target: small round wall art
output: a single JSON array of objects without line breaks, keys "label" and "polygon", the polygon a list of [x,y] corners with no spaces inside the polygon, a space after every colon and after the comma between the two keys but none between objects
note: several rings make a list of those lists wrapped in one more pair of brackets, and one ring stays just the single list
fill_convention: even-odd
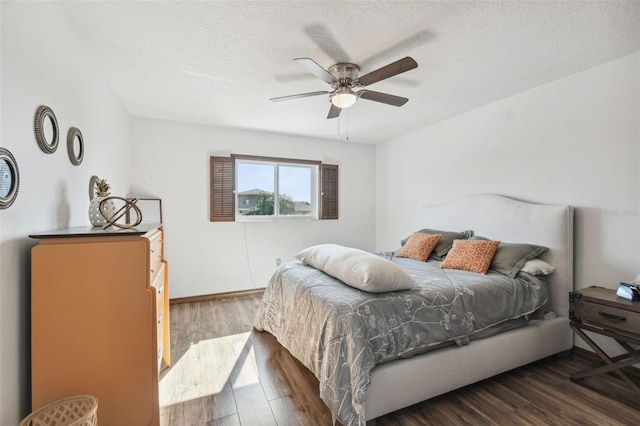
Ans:
[{"label": "small round wall art", "polygon": [[56,117],[52,109],[47,106],[41,105],[36,112],[34,122],[34,128],[36,140],[41,150],[46,153],[50,154],[55,152],[58,146],[59,136],[59,129]]},{"label": "small round wall art", "polygon": [[69,158],[72,164],[77,166],[81,164],[83,159],[84,153],[84,142],[82,134],[79,129],[75,127],[71,127],[68,132],[67,139],[67,150]]},{"label": "small round wall art", "polygon": [[17,196],[19,187],[19,172],[16,160],[10,151],[0,147],[0,209],[5,209],[11,206],[14,202]]}]

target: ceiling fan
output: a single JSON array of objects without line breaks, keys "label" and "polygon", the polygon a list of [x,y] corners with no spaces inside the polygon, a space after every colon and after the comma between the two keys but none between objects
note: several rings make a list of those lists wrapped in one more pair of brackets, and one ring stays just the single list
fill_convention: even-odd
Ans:
[{"label": "ceiling fan", "polygon": [[357,76],[360,70],[358,66],[352,63],[337,63],[326,70],[310,58],[297,58],[293,60],[307,71],[331,85],[333,91],[319,91],[279,97],[270,98],[271,101],[280,101],[328,94],[331,105],[327,119],[335,118],[339,116],[342,109],[354,105],[359,98],[382,103],[399,107],[405,104],[409,100],[406,98],[365,89],[356,91],[354,89],[361,88],[416,68],[418,64],[412,57],[405,57],[362,76]]}]

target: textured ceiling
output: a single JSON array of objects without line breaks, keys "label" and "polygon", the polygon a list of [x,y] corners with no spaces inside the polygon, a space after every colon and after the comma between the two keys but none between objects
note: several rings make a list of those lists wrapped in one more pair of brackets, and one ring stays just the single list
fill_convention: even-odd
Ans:
[{"label": "textured ceiling", "polygon": [[[130,115],[314,137],[376,143],[557,79],[640,50],[640,1],[469,1],[342,1],[338,2],[318,1],[205,2],[201,1],[127,2],[62,2],[79,37],[85,41],[104,70],[105,75]],[[292,59],[309,56],[325,68],[340,61],[358,63],[362,74],[409,55],[419,63],[418,68],[368,87],[372,90],[408,97],[410,102],[400,108],[360,99],[352,108],[343,111],[339,119],[326,120],[330,104],[326,95],[271,103],[271,97],[331,89],[326,83],[301,69]]]}]

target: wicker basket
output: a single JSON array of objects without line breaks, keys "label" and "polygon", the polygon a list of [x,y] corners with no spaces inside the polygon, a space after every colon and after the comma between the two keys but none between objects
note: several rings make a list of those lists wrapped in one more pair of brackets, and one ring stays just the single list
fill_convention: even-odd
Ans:
[{"label": "wicker basket", "polygon": [[98,402],[95,397],[86,395],[68,397],[45,406],[32,413],[20,422],[19,426],[95,426],[98,424],[97,415]]}]

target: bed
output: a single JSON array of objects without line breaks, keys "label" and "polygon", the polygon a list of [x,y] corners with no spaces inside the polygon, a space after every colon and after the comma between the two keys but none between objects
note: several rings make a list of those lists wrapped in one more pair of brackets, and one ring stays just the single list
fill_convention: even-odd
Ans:
[{"label": "bed", "polygon": [[[505,242],[534,244],[548,248],[538,257],[554,267],[555,272],[542,278],[520,273],[514,278],[500,277],[508,288],[526,279],[525,287],[540,292],[506,303],[522,307],[503,320],[471,316],[471,321],[458,321],[451,328],[448,321],[451,311],[460,318],[466,314],[447,310],[433,301],[439,298],[445,300],[447,296],[440,293],[443,287],[428,291],[423,288],[381,293],[369,298],[370,293],[350,287],[303,262],[287,262],[277,270],[267,288],[254,325],[257,330],[270,332],[295,357],[314,373],[320,382],[320,394],[335,418],[347,425],[362,424],[385,414],[529,363],[571,349],[573,338],[568,323],[568,292],[573,289],[573,209],[569,206],[534,204],[494,195],[474,195],[457,199],[445,204],[422,207],[422,224],[428,228],[446,230],[473,230],[474,235]],[[412,323],[396,311],[387,313],[383,301],[398,298],[411,308],[405,314],[420,323],[440,321],[442,328],[449,328],[459,334],[427,342],[406,325]],[[442,274],[443,270],[408,259],[395,259],[391,253],[379,253],[380,258],[386,257],[417,279],[416,268],[430,267],[435,274]],[[470,290],[456,291],[455,301],[467,293],[473,296],[461,301],[465,307],[483,294],[479,286]],[[455,282],[463,273],[445,270],[441,280]],[[477,334],[504,326],[498,334],[488,333],[486,338],[476,339]],[[439,320],[426,321],[417,315],[432,315],[440,312]],[[429,300],[429,309],[415,307],[417,300]],[[377,340],[371,337],[371,329],[385,330]],[[356,306],[357,314],[343,309]],[[510,323],[519,321],[518,327],[511,329]],[[439,332],[429,324],[435,336]],[[369,326],[367,318],[375,318]]]}]

